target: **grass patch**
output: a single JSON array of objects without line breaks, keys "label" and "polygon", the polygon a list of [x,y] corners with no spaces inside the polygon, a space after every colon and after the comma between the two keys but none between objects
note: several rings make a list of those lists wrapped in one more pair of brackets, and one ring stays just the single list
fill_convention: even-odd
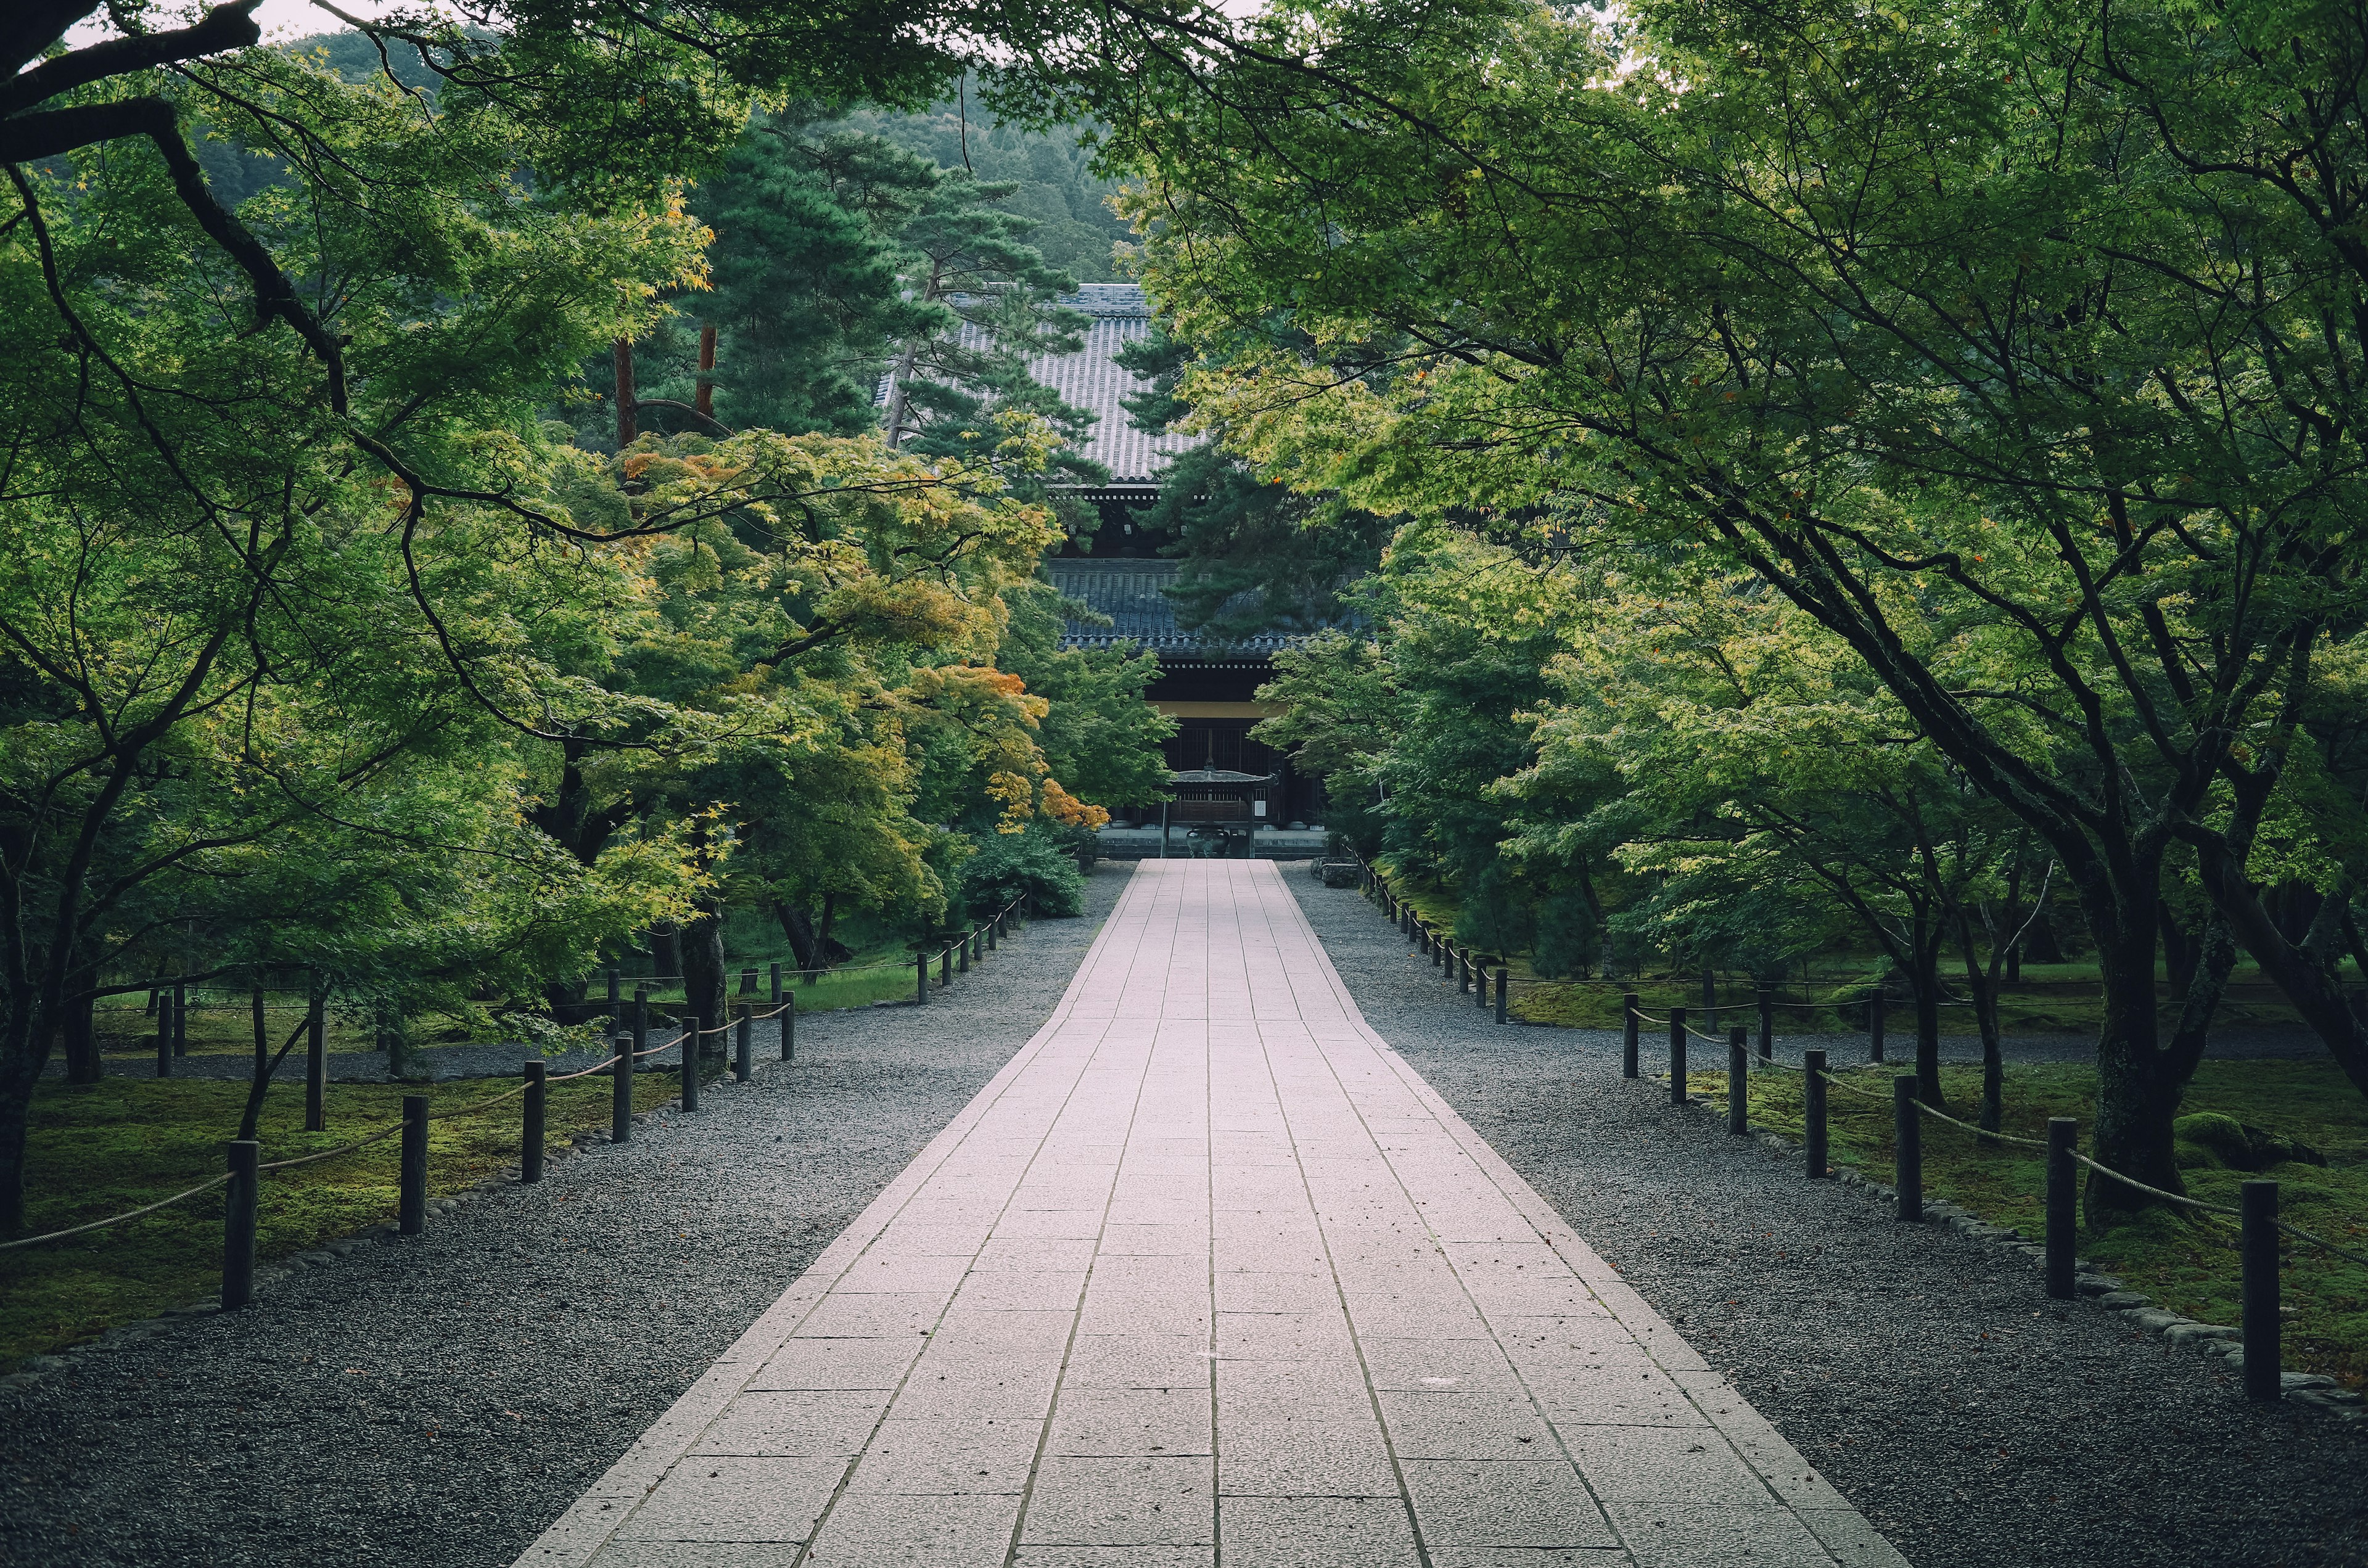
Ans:
[{"label": "grass patch", "polygon": [[[28,1126],[28,1228],[32,1234],[63,1229],[157,1201],[222,1171],[223,1142],[236,1132],[248,1086],[245,1083],[110,1078],[85,1086],[44,1080],[36,1088]],[[87,1235],[0,1254],[0,1365],[74,1343],[108,1328],[217,1293],[220,1284],[224,1193],[219,1188],[165,1210]],[[395,1217],[400,1138],[387,1138],[344,1157],[264,1176],[260,1190],[258,1256],[267,1260],[302,1251]],[[302,1094],[281,1085],[267,1100],[259,1129],[265,1162],[332,1147],[400,1119],[402,1097],[424,1091],[438,1110],[477,1103],[511,1086],[501,1080],[475,1080],[419,1088],[402,1085],[330,1085],[325,1133],[302,1131]],[[449,1195],[518,1162],[521,1104],[514,1098],[478,1116],[430,1122],[429,1194]],[[609,1123],[612,1080],[604,1074],[552,1085],[545,1126],[552,1142]],[[635,1103],[643,1109],[674,1097],[677,1076],[669,1071],[637,1075]]]},{"label": "grass patch", "polygon": [[[1662,1017],[1673,1004],[1700,1013],[1700,982],[1541,980],[1518,958],[1512,965],[1515,981],[1508,1009],[1525,1021],[1571,1028],[1616,1028],[1622,1026],[1622,995],[1633,989],[1645,1011]],[[2021,988],[2005,988],[2000,994],[2000,1030],[2009,1036],[2040,1034],[2096,1035],[2102,1020],[2102,1004],[2092,982],[2032,980],[2028,968]],[[2214,1017],[2215,1027],[2305,1027],[2293,1006],[2254,975],[2234,979]],[[1778,1033],[1863,1033],[1866,1027],[1862,1009],[1779,1006]],[[1722,984],[1718,989],[1722,1029],[1742,1022],[1757,1032],[1757,993],[1748,984]],[[1915,1030],[1913,1007],[1896,996],[1886,1014],[1886,1039],[1913,1040]],[[1973,1037],[1978,1030],[1970,1008],[1952,1006],[1941,1012],[1942,1033]],[[1811,993],[1825,995],[1856,983],[1819,976]],[[2176,1017],[2179,999],[2166,985],[2158,990],[2166,1019]],[[2050,988],[2067,984],[2089,986],[2075,992]],[[1794,985],[1787,993],[1797,998],[1802,991]]]},{"label": "grass patch", "polygon": [[[792,980],[785,985],[803,1013],[838,1010],[911,996],[916,981],[911,954],[885,949],[857,959],[806,983]],[[252,1017],[246,998],[228,993],[199,992],[192,995],[188,1017],[188,1055],[253,1055]],[[153,1058],[155,1021],[136,1001],[96,1010],[95,1019],[103,1056]],[[360,1017],[333,1005],[324,1014],[324,1040],[330,1053],[368,1052],[379,1049],[375,1031]],[[267,1036],[274,1051],[303,1017],[304,1008],[277,996],[267,1007]],[[770,1007],[765,966],[758,964],[758,991],[749,997],[739,994],[739,972],[747,966],[736,961],[727,966],[732,1001],[753,1003],[759,1012]],[[458,1043],[495,1044],[515,1041],[515,1033],[464,1040],[456,1031],[416,1043],[415,1051]],[[679,983],[651,989],[651,1002],[657,1007],[681,1006],[688,998]],[[630,975],[621,981],[628,997],[637,981]],[[595,978],[593,995],[604,994],[605,980]]]},{"label": "grass patch", "polygon": [[[874,957],[846,968],[826,972],[808,983],[785,982],[785,995],[794,995],[800,1012],[815,1012],[867,1006],[878,1001],[902,999],[915,994],[916,969],[911,954],[887,958]],[[763,972],[759,971],[757,994],[747,996],[739,995],[736,969],[729,987],[733,1003],[749,1002],[760,1012],[770,1009],[769,989]],[[680,984],[651,989],[652,1006],[680,1006],[688,999]],[[621,983],[629,998],[636,983],[630,975]],[[933,961],[931,971],[933,986],[937,971]]]},{"label": "grass patch", "polygon": [[[2327,1156],[2327,1166],[2288,1161],[2256,1173],[2227,1167],[2208,1149],[2182,1142],[2183,1176],[2191,1197],[2235,1206],[2240,1181],[2261,1176],[2280,1181],[2283,1216],[2355,1251],[2368,1247],[2368,1103],[2328,1062],[2204,1062],[2187,1091],[2181,1115],[2214,1111],[2307,1145]],[[2240,1310],[2235,1221],[2158,1210],[2103,1232],[2083,1225],[2081,1255],[2169,1308],[2203,1321],[2235,1325]],[[2333,1374],[2349,1388],[2368,1387],[2368,1268],[2283,1237],[2283,1302],[2289,1310],[2284,1344],[2288,1367]],[[1983,1143],[1956,1129],[1927,1119],[1922,1142],[1926,1192],[2036,1239],[2044,1235],[2044,1167],[2039,1151]],[[1896,1066],[1854,1068],[1840,1076],[1880,1099],[1839,1090],[1828,1096],[1828,1136],[1833,1160],[1887,1184],[1895,1172],[1890,1082]],[[2075,1116],[2086,1130],[2094,1123],[2096,1074],[2087,1065],[2017,1063],[2006,1069],[2004,1131],[2041,1139],[2050,1116]],[[1754,1073],[1749,1088],[1753,1121],[1798,1139],[1803,1131],[1803,1077],[1782,1070]],[[1979,1100],[1979,1068],[1966,1064],[1941,1070],[1950,1113],[1969,1119]],[[1688,1074],[1693,1093],[1724,1105],[1726,1082],[1723,1071]]]}]

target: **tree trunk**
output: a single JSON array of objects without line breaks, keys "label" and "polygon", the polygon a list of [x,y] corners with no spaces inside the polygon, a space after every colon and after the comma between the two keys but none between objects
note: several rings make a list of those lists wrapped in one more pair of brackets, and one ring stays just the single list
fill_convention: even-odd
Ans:
[{"label": "tree trunk", "polygon": [[85,997],[67,1004],[62,1029],[66,1079],[69,1084],[90,1085],[101,1081],[102,1064],[94,1018],[95,999]]},{"label": "tree trunk", "polygon": [[648,937],[649,949],[656,975],[668,978],[680,978],[684,976],[682,934],[675,925],[669,923],[651,927]]},{"label": "tree trunk", "polygon": [[[2021,944],[2021,956],[2035,963],[2058,964],[2066,961],[2047,914],[2044,911],[2031,924]],[[2021,977],[2017,964],[2017,979]]]},{"label": "tree trunk", "polygon": [[797,968],[803,972],[817,971],[824,967],[812,917],[805,910],[777,898],[771,901],[776,919],[791,947]]},{"label": "tree trunk", "polygon": [[[2150,891],[2136,919],[2123,922],[2118,940],[2099,942],[2104,1014],[2098,1051],[2099,1090],[2093,1147],[2098,1162],[2156,1187],[2174,1193],[2185,1192],[2173,1154],[2172,1127],[2189,1074],[2159,1043],[2156,975],[2155,925]],[[2101,1223],[2147,1207],[2154,1201],[2124,1185],[2091,1173],[2085,1188],[2084,1211],[2090,1223]]]},{"label": "tree trunk", "polygon": [[2194,945],[2195,960],[2184,987],[2180,1016],[2167,1051],[2183,1084],[2192,1074],[2208,1043],[2208,1030],[2238,952],[2226,918],[2215,912],[2208,918]]},{"label": "tree trunk", "polygon": [[2157,911],[2165,965],[2173,993],[2183,995],[2189,993],[2196,977],[2203,949],[2202,938],[2192,938],[2181,926],[2167,902],[2157,901]]},{"label": "tree trunk", "polygon": [[[728,984],[722,936],[723,915],[722,904],[702,900],[700,914],[680,932],[679,942],[688,1009],[699,1029],[715,1029],[727,1017]],[[723,1054],[722,1037],[711,1035],[701,1041],[703,1053]]]},{"label": "tree trunk", "polygon": [[26,1156],[28,1141],[28,1086],[21,1087],[12,1080],[7,1085],[7,1103],[0,1110],[0,1234],[15,1237],[24,1231]]},{"label": "tree trunk", "polygon": [[1941,934],[1930,917],[1918,915],[1910,932],[1912,965],[1909,974],[1917,1021],[1916,1071],[1918,1098],[1926,1105],[1945,1111],[1947,1108],[1939,1075],[1941,1051],[1940,1005],[1943,997],[1940,973]]},{"label": "tree trunk", "polygon": [[1956,917],[1957,936],[1967,984],[1982,1045],[1983,1081],[1977,1124],[1987,1131],[1999,1131],[2002,1124],[2003,1062],[2001,1031],[1998,1014],[1998,989],[1995,979],[2006,955],[1993,952],[1985,967],[1969,920],[1961,909]]},{"label": "tree trunk", "polygon": [[2327,1046],[2355,1087],[2368,1095],[2368,1028],[2345,998],[2338,971],[2326,959],[2286,939],[2246,881],[2237,857],[2223,843],[2200,846],[2199,867],[2207,892],[2226,920],[2235,940],[2256,960],[2264,976],[2275,983]]}]

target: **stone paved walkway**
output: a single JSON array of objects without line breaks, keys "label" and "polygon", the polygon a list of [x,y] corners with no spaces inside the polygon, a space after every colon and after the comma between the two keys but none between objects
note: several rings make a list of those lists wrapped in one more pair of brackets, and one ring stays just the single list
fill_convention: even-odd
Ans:
[{"label": "stone paved walkway", "polygon": [[665,1417],[518,1561],[521,1568],[1543,1568],[1750,1564],[1905,1568],[1892,1549],[1367,1028],[1269,862],[1144,862],[1046,1027]]}]

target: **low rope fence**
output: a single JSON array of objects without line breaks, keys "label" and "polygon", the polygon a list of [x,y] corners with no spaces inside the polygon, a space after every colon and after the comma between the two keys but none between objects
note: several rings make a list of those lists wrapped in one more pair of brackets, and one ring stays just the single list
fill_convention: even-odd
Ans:
[{"label": "low rope fence", "polygon": [[[0,1253],[38,1245],[114,1227],[228,1186],[222,1303],[228,1310],[253,1301],[260,1176],[347,1155],[393,1137],[402,1137],[396,1230],[405,1235],[425,1232],[427,1193],[427,1128],[431,1122],[475,1116],[522,1098],[519,1180],[527,1185],[541,1181],[546,1159],[546,1094],[550,1085],[606,1073],[613,1077],[610,1142],[619,1145],[632,1141],[634,1064],[679,1046],[679,1102],[685,1113],[698,1111],[706,1062],[725,1053],[709,1041],[730,1039],[733,1076],[743,1085],[754,1079],[754,1025],[779,1019],[781,1062],[795,1061],[796,996],[784,991],[785,970],[772,965],[770,1006],[762,1012],[747,1003],[732,1004],[732,1017],[709,1027],[695,1020],[670,1039],[649,1044],[649,999],[645,989],[624,999],[618,971],[610,970],[610,1054],[590,1066],[553,1076],[543,1061],[526,1062],[518,1086],[466,1106],[431,1111],[429,1096],[404,1096],[401,1119],[333,1148],[271,1162],[260,1162],[257,1140],[228,1141],[228,1171],[153,1203],[58,1231],[0,1242]],[[931,960],[943,966],[939,984],[951,983],[958,950],[962,973],[1013,935],[1028,906],[1025,897],[1015,900],[936,953],[919,953],[920,1002],[927,1003]],[[324,1131],[318,1094],[308,1096],[306,1131]],[[313,992],[307,1005],[317,1018],[320,994]]]},{"label": "low rope fence", "polygon": [[[1903,1222],[1923,1220],[1922,1125],[1927,1119],[1947,1124],[1984,1142],[2038,1150],[2045,1155],[2044,1290],[2051,1299],[2069,1299],[2077,1295],[2078,1171],[2080,1167],[2161,1202],[2238,1222],[2244,1384],[2249,1399],[2276,1400],[2283,1397],[2278,1237],[2281,1233],[2352,1263],[2368,1266],[2367,1256],[2280,1218],[2276,1180],[2247,1180],[2237,1207],[2209,1202],[2149,1185],[2078,1151],[2077,1119],[2051,1117],[2045,1140],[2022,1137],[1965,1122],[1923,1101],[1916,1074],[1903,1072],[1893,1079],[1896,1213]],[[1772,1014],[1779,1007],[1827,1012],[1838,1004],[1782,1001],[1763,985],[1754,1000],[1759,1027],[1756,1060],[1746,1026],[1735,1024],[1724,1038],[1695,1027],[1682,1006],[1659,1017],[1645,1012],[1635,991],[1622,995],[1622,1076],[1638,1079],[1642,1028],[1668,1029],[1669,1100],[1675,1106],[1692,1104],[1687,1061],[1690,1041],[1727,1048],[1726,1125],[1732,1135],[1749,1134],[1748,1084],[1755,1069],[1798,1073],[1804,1077],[1804,1153],[1810,1179],[1831,1176],[1826,1093],[1830,1087],[1878,1102],[1886,1097],[1832,1073],[1825,1049],[1805,1050],[1799,1068],[1774,1056]],[[1361,892],[1396,924],[1411,944],[1458,980],[1460,994],[1477,989],[1486,1006],[1493,976],[1496,1022],[1507,1024],[1509,967],[1502,959],[1474,953],[1432,926],[1369,864],[1357,858]],[[1869,1065],[1884,1063],[1883,1001],[1879,992],[1870,994]],[[1940,1006],[1970,1007],[1972,1002],[1947,998]]]}]

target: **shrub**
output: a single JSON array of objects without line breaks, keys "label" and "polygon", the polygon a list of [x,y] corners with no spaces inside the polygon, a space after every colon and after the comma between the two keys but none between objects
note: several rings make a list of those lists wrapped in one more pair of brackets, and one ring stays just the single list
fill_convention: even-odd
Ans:
[{"label": "shrub", "polygon": [[1073,917],[1082,911],[1084,884],[1075,852],[1053,832],[1033,825],[1021,833],[986,835],[959,872],[962,908],[972,918],[982,918],[1023,895],[1030,899],[1038,915]]}]

